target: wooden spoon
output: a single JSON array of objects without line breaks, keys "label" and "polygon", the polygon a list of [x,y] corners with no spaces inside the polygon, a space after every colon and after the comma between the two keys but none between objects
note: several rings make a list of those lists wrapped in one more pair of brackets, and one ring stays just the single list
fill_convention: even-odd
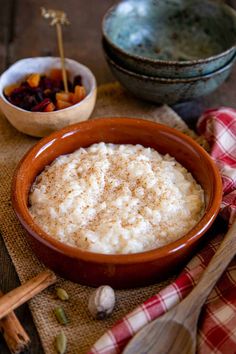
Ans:
[{"label": "wooden spoon", "polygon": [[192,291],[185,299],[161,317],[153,321],[138,332],[128,344],[122,354],[155,354],[159,353],[164,354],[195,354],[196,350],[197,326],[199,316],[202,307],[214,286],[236,253],[236,220],[225,237],[222,243],[204,272],[195,288]]}]

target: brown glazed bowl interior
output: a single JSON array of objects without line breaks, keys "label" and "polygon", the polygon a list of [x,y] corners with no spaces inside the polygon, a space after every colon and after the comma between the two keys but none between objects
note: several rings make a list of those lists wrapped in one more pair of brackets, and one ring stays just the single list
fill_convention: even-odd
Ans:
[{"label": "brown glazed bowl interior", "polygon": [[[190,257],[199,240],[214,221],[219,209],[222,193],[221,178],[217,169],[210,157],[197,143],[187,136],[172,128],[152,122],[139,119],[127,118],[103,118],[76,124],[65,128],[41,140],[28,152],[19,164],[14,176],[12,190],[13,207],[22,225],[28,231],[28,239],[34,252],[45,265],[64,277],[73,281],[92,286],[98,286],[102,284],[109,284],[114,287],[119,288],[138,286],[154,282],[172,272]],[[85,147],[98,142],[125,144],[141,144],[146,147],[151,147],[163,154],[168,153],[173,156],[190,171],[203,188],[205,193],[206,209],[202,218],[195,227],[179,240],[157,249],[140,253],[121,255],[109,255],[90,252],[63,244],[48,235],[33,221],[28,208],[28,195],[32,184],[39,173],[59,155],[71,153],[80,147]]]}]

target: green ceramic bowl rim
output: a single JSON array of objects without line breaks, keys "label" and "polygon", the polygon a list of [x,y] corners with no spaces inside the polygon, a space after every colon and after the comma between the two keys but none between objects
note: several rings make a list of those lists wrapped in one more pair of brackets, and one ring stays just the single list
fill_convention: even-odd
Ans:
[{"label": "green ceramic bowl rim", "polygon": [[[144,61],[148,63],[153,63],[161,65],[170,65],[185,66],[189,66],[198,64],[205,63],[218,59],[226,55],[236,48],[236,39],[235,44],[225,51],[216,55],[211,56],[207,58],[201,59],[190,60],[182,61],[174,61],[168,60],[154,59],[137,55],[133,55],[127,51],[118,46],[111,41],[105,30],[105,25],[107,20],[110,16],[113,11],[121,4],[119,2],[108,9],[103,17],[102,22],[102,34],[104,38],[110,46],[114,48],[123,54],[134,60],[140,60]],[[224,3],[221,3],[220,0],[203,0],[206,2],[212,3],[224,9],[230,15],[236,19],[236,11],[231,7]]]},{"label": "green ceramic bowl rim", "polygon": [[218,75],[231,68],[231,67],[234,63],[236,59],[236,53],[234,56],[225,66],[209,74],[183,79],[179,78],[173,79],[169,78],[157,77],[149,76],[141,74],[134,72],[122,67],[115,62],[110,57],[104,50],[107,61],[118,70],[130,76],[136,77],[138,79],[146,80],[155,82],[170,83],[191,83],[197,81],[206,79],[206,80]]}]

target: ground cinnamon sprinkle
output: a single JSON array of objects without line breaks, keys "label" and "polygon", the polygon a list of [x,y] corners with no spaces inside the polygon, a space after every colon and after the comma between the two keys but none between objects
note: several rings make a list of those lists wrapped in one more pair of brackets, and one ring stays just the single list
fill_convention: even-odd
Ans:
[{"label": "ground cinnamon sprinkle", "polygon": [[35,220],[48,234],[64,243],[83,248],[94,252],[107,253],[134,253],[159,247],[178,239],[191,229],[201,218],[204,208],[204,196],[202,188],[196,183],[191,174],[172,157],[168,155],[163,156],[153,149],[144,147],[140,145],[121,145],[98,143],[85,149],[81,148],[71,154],[59,157],[38,176],[32,188],[30,196],[30,211]]}]

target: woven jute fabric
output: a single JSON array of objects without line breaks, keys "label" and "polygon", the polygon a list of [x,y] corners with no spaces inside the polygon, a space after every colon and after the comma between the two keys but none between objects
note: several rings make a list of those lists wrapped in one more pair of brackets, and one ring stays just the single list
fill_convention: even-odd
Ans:
[{"label": "woven jute fabric", "polygon": [[[94,289],[59,278],[57,285],[63,287],[68,293],[70,297],[69,301],[63,303],[55,297],[55,287],[53,286],[39,294],[28,303],[38,330],[45,353],[55,353],[54,339],[63,327],[57,323],[53,313],[54,307],[62,305],[69,319],[69,324],[63,328],[68,340],[67,354],[75,354],[86,353],[93,343],[111,326],[119,319],[138,305],[157,292],[168,283],[170,279],[151,286],[133,289],[116,291],[116,304],[114,312],[108,319],[102,321],[92,320],[87,308],[88,298]],[[12,176],[19,161],[31,146],[39,140],[20,133],[9,124],[5,117],[1,113],[0,120],[0,225],[3,238],[21,282],[24,282],[42,271],[44,267],[33,254],[26,240],[25,233],[13,211],[10,199]],[[158,107],[154,105],[140,101],[134,98],[125,91],[116,83],[101,86],[98,90],[98,100],[92,117],[116,116],[137,117],[155,121],[174,127],[196,138],[195,134],[187,128],[186,124],[167,106]]]}]

